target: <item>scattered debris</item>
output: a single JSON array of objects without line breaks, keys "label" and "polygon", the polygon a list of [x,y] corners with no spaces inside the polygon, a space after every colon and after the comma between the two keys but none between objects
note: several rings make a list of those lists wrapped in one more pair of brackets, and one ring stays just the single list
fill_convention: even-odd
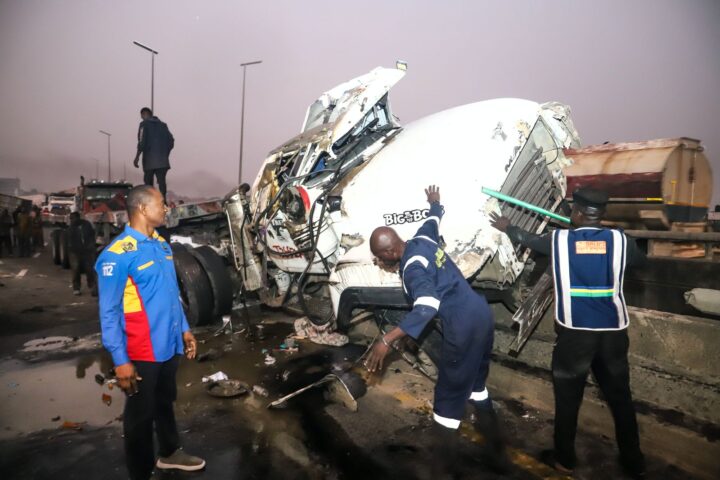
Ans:
[{"label": "scattered debris", "polygon": [[346,335],[331,331],[332,326],[330,322],[325,325],[319,326],[312,323],[308,317],[302,317],[295,320],[294,325],[295,331],[299,338],[306,338],[314,343],[333,346],[342,346],[348,343],[349,339]]},{"label": "scattered debris", "polygon": [[257,325],[256,328],[256,338],[259,340],[264,340],[265,338],[264,330],[264,326],[262,325]]},{"label": "scattered debris", "polygon": [[200,362],[213,361],[218,359],[222,356],[222,352],[219,351],[211,347],[210,349],[203,353],[197,356],[197,361]]},{"label": "scattered debris", "polygon": [[228,380],[229,378],[224,372],[220,371],[217,372],[211,375],[202,377],[202,382],[204,383],[211,382],[218,382],[222,380]]},{"label": "scattered debris", "polygon": [[222,318],[223,322],[221,327],[214,333],[214,336],[218,336],[227,333],[233,333],[233,328],[230,315],[224,315]]},{"label": "scattered debris", "polygon": [[59,416],[55,416],[57,417],[54,417],[50,420],[53,422],[59,421],[61,417]]},{"label": "scattered debris", "polygon": [[22,278],[27,274],[28,270],[29,269],[22,269],[16,276],[16,278]]},{"label": "scattered debris", "polygon": [[112,398],[110,395],[103,393],[102,396],[102,402],[109,406],[112,404]]},{"label": "scattered debris", "polygon": [[211,382],[206,389],[208,394],[215,397],[226,398],[230,398],[240,396],[248,393],[248,387],[240,381],[227,379],[214,382]]},{"label": "scattered debris", "polygon": [[187,388],[191,387],[192,386],[192,382],[188,382],[185,386]]},{"label": "scattered debris", "polygon": [[332,373],[313,383],[297,390],[269,404],[267,408],[283,408],[287,401],[302,393],[313,388],[327,384],[326,398],[331,401],[342,404],[351,411],[357,411],[358,406],[356,399],[364,395],[368,388],[360,375],[350,372],[344,372],[336,375]]},{"label": "scattered debris", "polygon": [[31,257],[34,258],[39,258],[39,257],[41,254],[42,253],[38,252],[36,253]]},{"label": "scattered debris", "polygon": [[265,365],[269,366],[275,364],[276,362],[276,358],[269,354],[266,354],[265,357],[264,361]]},{"label": "scattered debris", "polygon": [[263,387],[259,385],[255,385],[252,389],[253,393],[263,397],[267,397],[270,395],[269,394],[268,390]]},{"label": "scattered debris", "polygon": [[79,422],[65,421],[61,426],[60,428],[69,430],[73,430],[78,431],[82,430],[83,426],[86,422]]},{"label": "scattered debris", "polygon": [[96,374],[94,378],[96,383],[97,383],[101,386],[103,386],[105,382],[105,377],[101,374]]}]

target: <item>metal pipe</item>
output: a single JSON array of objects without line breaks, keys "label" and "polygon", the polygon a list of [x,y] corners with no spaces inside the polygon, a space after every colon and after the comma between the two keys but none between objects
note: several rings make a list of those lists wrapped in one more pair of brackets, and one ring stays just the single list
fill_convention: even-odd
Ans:
[{"label": "metal pipe", "polygon": [[480,190],[487,195],[517,206],[521,207],[565,223],[571,223],[569,218],[544,209],[502,193],[484,187]]},{"label": "metal pipe", "polygon": [[720,243],[720,232],[690,232],[668,231],[636,230],[625,230],[624,233],[630,237],[642,239],[668,240],[673,241],[692,241],[713,243],[716,242]]},{"label": "metal pipe", "polygon": [[108,182],[112,181],[111,180],[111,148],[110,141],[111,133],[107,132],[103,130],[99,130],[100,133],[105,135],[107,136],[108,148]]},{"label": "metal pipe", "polygon": [[133,44],[151,53],[151,98],[150,109],[154,112],[154,58],[159,52],[155,50],[150,47],[136,41],[133,41]]},{"label": "metal pipe", "polygon": [[238,185],[242,185],[242,174],[243,152],[244,126],[244,112],[245,94],[246,72],[246,67],[252,65],[260,64],[263,60],[241,63],[240,65],[243,70],[242,94],[241,107],[241,124],[240,131],[239,162],[238,181]]}]

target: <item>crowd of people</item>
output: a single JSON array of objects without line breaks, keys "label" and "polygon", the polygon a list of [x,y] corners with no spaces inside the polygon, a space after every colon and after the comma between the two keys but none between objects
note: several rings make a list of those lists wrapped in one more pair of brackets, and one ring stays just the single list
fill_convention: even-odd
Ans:
[{"label": "crowd of people", "polygon": [[18,206],[11,214],[6,208],[0,214],[0,257],[5,256],[11,256],[28,257],[44,248],[44,241],[42,223],[42,216],[39,207]]}]

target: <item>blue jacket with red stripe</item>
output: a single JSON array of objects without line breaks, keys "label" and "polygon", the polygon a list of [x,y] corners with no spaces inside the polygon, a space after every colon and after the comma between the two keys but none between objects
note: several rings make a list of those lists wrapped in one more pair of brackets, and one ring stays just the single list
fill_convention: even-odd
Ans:
[{"label": "blue jacket with red stripe", "polygon": [[175,355],[184,353],[182,334],[190,329],[181,303],[171,248],[165,240],[155,232],[152,237],[148,237],[128,226],[100,255],[95,266],[98,275],[100,319],[103,345],[111,354],[115,365],[127,364],[130,360],[161,362],[167,361]]}]

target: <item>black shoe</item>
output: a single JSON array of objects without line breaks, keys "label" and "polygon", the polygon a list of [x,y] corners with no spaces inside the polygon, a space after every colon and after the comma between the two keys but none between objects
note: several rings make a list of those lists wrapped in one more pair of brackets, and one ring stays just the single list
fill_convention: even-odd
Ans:
[{"label": "black shoe", "polygon": [[559,472],[568,475],[572,475],[573,471],[573,468],[565,466],[557,460],[554,450],[543,450],[540,454],[540,458],[541,462],[553,468]]},{"label": "black shoe", "polygon": [[431,453],[432,457],[432,478],[437,479],[442,478],[453,477],[457,466],[458,450],[458,432],[454,429],[445,427],[434,421],[430,431],[432,438],[432,449]]},{"label": "black shoe", "polygon": [[626,473],[634,479],[638,480],[642,480],[647,477],[645,463],[644,458],[641,453],[638,458],[634,459],[626,459],[621,456],[619,460],[620,460],[620,464]]},{"label": "black shoe", "polygon": [[474,428],[484,439],[484,445],[481,454],[481,459],[493,472],[501,474],[506,474],[510,472],[512,463],[508,457],[504,441],[500,431],[499,421],[496,412],[491,408],[482,408],[476,405],[475,414]]}]

